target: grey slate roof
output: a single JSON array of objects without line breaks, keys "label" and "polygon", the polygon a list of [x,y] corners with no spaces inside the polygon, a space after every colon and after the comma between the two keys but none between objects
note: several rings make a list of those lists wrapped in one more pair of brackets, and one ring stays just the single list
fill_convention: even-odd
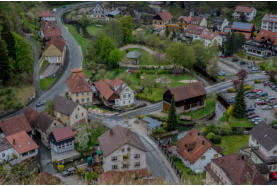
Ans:
[{"label": "grey slate roof", "polygon": [[140,57],[141,55],[142,54],[138,51],[132,51],[127,53],[126,57],[132,59],[136,59]]},{"label": "grey slate roof", "polygon": [[145,117],[144,119],[143,117],[143,121],[147,122],[148,123],[147,126],[153,129],[155,129],[161,126],[162,124],[162,122],[151,118],[152,117]]},{"label": "grey slate roof", "polygon": [[0,136],[0,152],[1,152],[8,149],[13,148],[8,141],[4,136]]},{"label": "grey slate roof", "polygon": [[275,130],[264,122],[260,123],[262,124],[259,124],[253,128],[250,132],[250,135],[256,139],[258,143],[259,143],[268,150],[270,150],[277,145],[277,131]]},{"label": "grey slate roof", "polygon": [[128,144],[143,151],[147,151],[146,147],[144,146],[139,137],[136,133],[133,132],[128,129],[122,127],[118,125],[116,125],[116,126],[106,132],[99,137],[98,138],[99,143],[100,147],[103,152],[104,157],[108,156],[110,154],[125,144]]},{"label": "grey slate roof", "polygon": [[78,104],[61,96],[58,96],[58,95],[54,97],[53,102],[54,110],[57,112],[62,113],[66,115],[71,115],[74,110],[78,105]]},{"label": "grey slate roof", "polygon": [[39,115],[34,125],[35,125],[35,127],[40,129],[44,132],[46,132],[46,131],[51,125],[51,124],[54,120],[54,118],[53,118],[49,115],[46,113],[42,111]]}]

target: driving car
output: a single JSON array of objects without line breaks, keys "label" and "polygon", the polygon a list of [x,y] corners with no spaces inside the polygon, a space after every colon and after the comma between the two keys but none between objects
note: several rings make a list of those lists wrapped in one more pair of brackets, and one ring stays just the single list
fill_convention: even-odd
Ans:
[{"label": "driving car", "polygon": [[41,100],[36,103],[36,107],[39,107],[45,105],[46,101],[45,100]]}]

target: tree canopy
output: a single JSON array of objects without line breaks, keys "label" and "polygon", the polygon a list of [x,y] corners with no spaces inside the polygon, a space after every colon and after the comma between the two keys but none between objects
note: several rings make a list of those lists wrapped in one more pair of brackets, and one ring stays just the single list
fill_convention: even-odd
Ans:
[{"label": "tree canopy", "polygon": [[126,44],[130,43],[132,40],[132,32],[134,28],[133,20],[131,16],[125,16],[120,18],[120,22],[123,32],[123,43]]}]

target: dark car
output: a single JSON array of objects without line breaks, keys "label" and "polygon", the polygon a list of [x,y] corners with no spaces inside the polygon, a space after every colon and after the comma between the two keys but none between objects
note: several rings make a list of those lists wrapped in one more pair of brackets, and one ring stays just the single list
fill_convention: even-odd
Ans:
[{"label": "dark car", "polygon": [[246,116],[254,115],[256,113],[254,111],[250,111],[246,113]]},{"label": "dark car", "polygon": [[247,97],[250,99],[256,99],[257,97],[257,95],[253,94],[255,95],[251,95]]},{"label": "dark car", "polygon": [[240,65],[245,65],[247,63],[244,61],[240,61]]},{"label": "dark car", "polygon": [[39,107],[45,105],[46,101],[45,100],[41,100],[36,103],[36,107]]},{"label": "dark car", "polygon": [[268,93],[266,92],[260,92],[256,94],[260,97],[263,97],[268,96]]},{"label": "dark car", "polygon": [[238,60],[235,56],[233,59],[232,57],[232,62],[238,62]]},{"label": "dark car", "polygon": [[246,112],[250,112],[255,110],[255,108],[250,107],[246,109]]},{"label": "dark car", "polygon": [[62,176],[66,177],[71,175],[71,173],[67,170],[66,170],[62,172]]},{"label": "dark car", "polygon": [[257,116],[259,115],[254,114],[252,115],[251,115],[246,118],[251,119],[252,119],[260,116]]}]

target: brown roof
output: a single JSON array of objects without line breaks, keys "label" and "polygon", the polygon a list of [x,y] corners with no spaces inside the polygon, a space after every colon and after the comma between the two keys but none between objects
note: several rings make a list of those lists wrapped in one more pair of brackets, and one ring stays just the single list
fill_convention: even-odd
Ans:
[{"label": "brown roof", "polygon": [[161,12],[158,14],[161,18],[163,21],[168,21],[172,19],[173,18],[170,12],[168,11],[165,11]]},{"label": "brown roof", "polygon": [[46,42],[46,45],[45,50],[47,50],[49,46],[50,47],[52,45],[53,45],[61,52],[63,52],[64,48],[66,44],[66,42],[60,37],[52,37],[51,40]]},{"label": "brown roof", "polygon": [[74,137],[74,134],[71,128],[69,127],[63,127],[65,128],[61,128],[53,130],[53,137],[55,138],[56,142],[58,142],[66,140]]},{"label": "brown roof", "polygon": [[46,130],[50,127],[52,123],[52,122],[56,119],[45,112],[43,111],[39,113],[39,115],[34,124],[34,127],[40,129],[44,132],[46,132]]},{"label": "brown roof", "polygon": [[212,148],[212,144],[201,134],[199,134],[197,130],[193,128],[187,134],[187,135],[182,138],[177,144],[177,150],[184,160],[188,160],[192,164],[197,160],[210,148]]},{"label": "brown roof", "polygon": [[254,7],[241,6],[237,6],[235,10],[235,12],[240,12],[251,13],[254,9]]},{"label": "brown roof", "polygon": [[255,41],[260,42],[263,40],[271,40],[272,43],[273,41],[273,45],[277,46],[277,33],[275,32],[273,32],[265,30],[261,30],[256,36]]},{"label": "brown roof", "polygon": [[213,40],[217,35],[218,37],[218,33],[217,32],[213,32],[207,29],[206,29],[201,33],[200,37],[204,39],[206,39]]},{"label": "brown roof", "polygon": [[29,123],[24,114],[22,114],[6,119],[0,121],[0,127],[5,135],[7,136],[18,132],[23,131],[30,132],[32,129]]},{"label": "brown roof", "polygon": [[211,160],[222,169],[233,183],[233,184],[238,185],[250,184],[255,185],[263,185],[267,184],[267,182],[264,177],[259,173],[255,167],[252,167],[246,163],[246,161],[242,159],[237,155],[233,153],[216,159]]},{"label": "brown roof", "polygon": [[123,185],[135,183],[134,181],[139,179],[141,182],[143,177],[146,177],[150,175],[150,173],[147,168],[143,168],[143,169],[134,170],[122,171],[108,171],[100,175],[99,174],[98,181],[100,185]]},{"label": "brown roof", "polygon": [[54,17],[54,16],[51,12],[50,10],[45,10],[41,11],[38,15],[38,17]]},{"label": "brown roof", "polygon": [[44,27],[43,32],[45,37],[60,37],[62,36],[61,31],[61,29],[57,26],[51,26],[47,23],[49,22],[46,22]]},{"label": "brown roof", "polygon": [[43,29],[47,26],[51,27],[55,27],[57,24],[57,22],[55,21],[41,21],[40,26],[41,30],[45,30]]},{"label": "brown roof", "polygon": [[0,137],[0,152],[1,152],[8,149],[13,148],[10,144],[5,137],[1,136]]},{"label": "brown roof", "polygon": [[174,97],[176,103],[177,102],[183,100],[189,99],[195,97],[206,95],[206,91],[202,83],[200,82],[195,82],[197,83],[193,83],[178,87],[170,88],[169,90]]},{"label": "brown roof", "polygon": [[38,146],[30,137],[25,131],[21,131],[10,135],[6,137],[9,142],[19,154],[22,154],[38,148]]},{"label": "brown roof", "polygon": [[102,150],[105,157],[113,152],[125,144],[128,144],[139,149],[143,151],[147,151],[146,147],[144,146],[139,137],[136,133],[133,132],[128,129],[122,127],[118,125],[117,125],[111,129],[103,134],[99,137],[98,138],[99,143]]},{"label": "brown roof", "polygon": [[74,77],[78,75],[85,79],[87,78],[83,71],[79,68],[77,67],[76,67],[72,69],[71,72],[71,76]]},{"label": "brown roof", "polygon": [[39,112],[36,111],[30,107],[28,107],[24,112],[24,114],[29,123],[33,128],[34,126],[34,125],[39,115]]},{"label": "brown roof", "polygon": [[184,33],[192,34],[196,35],[200,35],[202,32],[206,27],[196,25],[192,24],[189,24],[185,30],[184,29]]},{"label": "brown roof", "polygon": [[73,69],[73,71],[71,75],[67,80],[67,82],[66,80],[67,86],[70,92],[74,93],[91,92],[92,92],[92,90],[88,82],[87,82],[85,74],[81,71],[77,71],[76,69]]},{"label": "brown roof", "polygon": [[70,115],[71,115],[74,110],[78,105],[78,103],[76,103],[61,96],[58,96],[58,95],[54,97],[53,102],[54,111],[56,111],[56,112],[64,114],[69,116]]},{"label": "brown roof", "polygon": [[191,18],[191,24],[194,24],[199,25],[201,22],[203,18],[204,17],[198,16],[194,16],[192,17]]},{"label": "brown roof", "polygon": [[176,20],[179,21],[183,21],[187,23],[188,25],[191,21],[191,18],[193,17],[187,16],[181,16]]},{"label": "brown roof", "polygon": [[117,78],[115,80],[111,80],[107,79],[103,80],[99,80],[99,81],[95,83],[95,88],[103,95],[106,100],[111,100],[113,98],[118,97],[119,92],[125,87],[125,84],[121,79]]}]

